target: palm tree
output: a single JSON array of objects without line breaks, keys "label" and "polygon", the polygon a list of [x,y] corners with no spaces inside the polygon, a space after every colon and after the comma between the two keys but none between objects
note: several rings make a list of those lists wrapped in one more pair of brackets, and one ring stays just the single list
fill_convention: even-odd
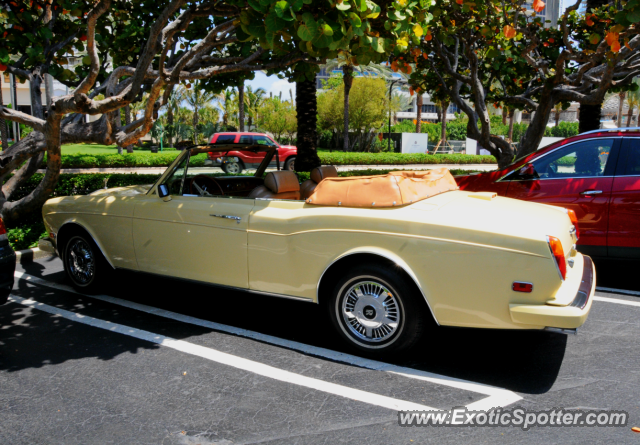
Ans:
[{"label": "palm tree", "polygon": [[168,98],[166,103],[167,115],[167,127],[169,127],[168,136],[168,142],[169,146],[173,146],[173,134],[174,132],[173,127],[175,123],[175,117],[180,107],[180,105],[184,99],[182,94],[182,90],[178,88],[173,88]]},{"label": "palm tree", "polygon": [[295,163],[295,167],[296,171],[309,172],[315,167],[319,167],[321,163],[317,153],[317,91],[315,77],[311,80],[296,81],[297,146],[298,152]]},{"label": "palm tree", "polygon": [[213,101],[216,97],[215,93],[205,91],[200,80],[196,80],[193,84],[191,88],[184,88],[182,92],[184,99],[190,106],[193,110],[192,124],[194,131],[194,138],[197,139],[198,137],[197,127],[199,123],[200,119],[199,111]]},{"label": "palm tree", "polygon": [[[626,93],[626,97],[628,108],[627,123],[627,127],[630,127],[633,115],[634,108],[640,106],[640,88],[635,91],[629,91]],[[640,78],[635,78],[632,82],[640,87],[640,82]]]},{"label": "palm tree", "polygon": [[244,79],[242,79],[240,84],[238,87],[238,91],[237,95],[238,101],[238,114],[239,126],[238,130],[242,132],[244,131],[245,111],[245,90]]},{"label": "palm tree", "polygon": [[221,112],[222,116],[222,122],[224,127],[227,127],[234,111],[234,95],[232,90],[224,90],[216,96],[217,104]]},{"label": "palm tree", "polygon": [[327,62],[324,66],[325,70],[330,71],[341,67],[343,73],[344,93],[344,114],[343,143],[343,151],[349,151],[349,97],[354,77],[354,73],[387,74],[391,72],[387,66],[379,64],[371,64],[362,66],[356,64],[355,56],[343,51],[338,54],[338,59],[333,59]]},{"label": "palm tree", "polygon": [[244,101],[248,118],[248,128],[250,132],[253,122],[258,122],[259,114],[258,110],[260,106],[263,102],[266,96],[266,92],[263,88],[259,88],[254,91],[249,84],[246,91]]}]

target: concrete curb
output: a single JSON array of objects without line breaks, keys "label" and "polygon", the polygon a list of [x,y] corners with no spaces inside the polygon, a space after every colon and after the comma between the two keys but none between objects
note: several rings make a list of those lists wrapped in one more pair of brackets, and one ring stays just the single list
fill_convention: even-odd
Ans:
[{"label": "concrete curb", "polygon": [[51,252],[43,250],[39,248],[32,248],[30,249],[16,251],[16,261],[19,263],[26,263],[33,262],[34,260],[46,258],[56,256],[55,252]]}]

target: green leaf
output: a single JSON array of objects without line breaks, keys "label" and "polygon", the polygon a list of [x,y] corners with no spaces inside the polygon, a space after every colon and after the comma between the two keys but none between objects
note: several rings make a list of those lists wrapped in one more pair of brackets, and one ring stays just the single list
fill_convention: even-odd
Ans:
[{"label": "green leaf", "polygon": [[268,3],[267,5],[263,5],[259,0],[248,0],[250,7],[257,11],[264,13],[268,12]]},{"label": "green leaf", "polygon": [[259,38],[262,39],[266,36],[266,31],[263,23],[259,22],[252,22],[250,25],[246,26],[246,32],[251,35]]},{"label": "green leaf", "polygon": [[[318,25],[315,21],[310,13],[306,13],[303,16],[303,22],[301,22],[297,32],[300,38],[305,41],[311,41],[316,36],[318,29]],[[307,20],[304,20],[307,15],[312,17],[307,17]]]},{"label": "green leaf", "polygon": [[633,10],[627,15],[627,20],[628,20],[632,23],[636,23],[640,22],[640,8],[637,8]]},{"label": "green leaf", "polygon": [[360,12],[364,12],[367,11],[368,7],[367,6],[367,1],[365,0],[355,0],[356,4],[356,5],[360,11]]},{"label": "green leaf", "polygon": [[334,32],[334,31],[331,26],[326,23],[319,25],[318,32],[328,36],[333,36]]},{"label": "green leaf", "polygon": [[275,11],[271,11],[267,15],[265,19],[265,23],[266,27],[268,33],[274,33],[280,30],[286,26],[286,21],[280,18]]},{"label": "green leaf", "polygon": [[406,19],[406,15],[404,15],[398,11],[390,10],[388,10],[387,13],[387,17],[392,20],[399,21]]},{"label": "green leaf", "polygon": [[278,1],[275,5],[275,11],[278,17],[283,18],[283,16],[287,13],[289,9],[289,5],[287,1],[281,0],[282,1]]},{"label": "green leaf", "polygon": [[373,50],[379,53],[384,53],[385,51],[385,39],[380,37],[376,37],[372,39],[371,46]]},{"label": "green leaf", "polygon": [[346,1],[342,1],[341,3],[336,4],[336,9],[337,9],[341,11],[346,11],[350,9],[351,9],[351,4]]},{"label": "green leaf", "polygon": [[354,28],[360,28],[362,24],[362,22],[359,16],[356,14],[352,12],[348,14],[349,19]]}]

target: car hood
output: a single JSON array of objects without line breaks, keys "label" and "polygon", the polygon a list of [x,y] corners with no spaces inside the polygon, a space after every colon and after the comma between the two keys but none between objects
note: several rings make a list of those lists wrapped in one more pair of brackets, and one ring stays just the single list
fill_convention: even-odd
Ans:
[{"label": "car hood", "polygon": [[106,189],[101,189],[93,192],[89,195],[97,196],[95,195],[106,196],[133,196],[141,194],[146,194],[153,184],[147,185],[136,185],[121,187],[110,188]]}]

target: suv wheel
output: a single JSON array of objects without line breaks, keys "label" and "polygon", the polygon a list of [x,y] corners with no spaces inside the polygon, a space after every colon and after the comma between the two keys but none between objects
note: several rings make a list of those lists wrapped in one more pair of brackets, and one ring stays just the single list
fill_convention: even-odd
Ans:
[{"label": "suv wheel", "polygon": [[295,156],[291,156],[293,157],[288,158],[285,163],[284,166],[284,170],[290,171],[294,171],[295,167],[295,161],[296,157]]},{"label": "suv wheel", "polygon": [[240,162],[227,162],[222,165],[222,168],[225,173],[230,174],[241,174],[244,169],[242,163]]}]

